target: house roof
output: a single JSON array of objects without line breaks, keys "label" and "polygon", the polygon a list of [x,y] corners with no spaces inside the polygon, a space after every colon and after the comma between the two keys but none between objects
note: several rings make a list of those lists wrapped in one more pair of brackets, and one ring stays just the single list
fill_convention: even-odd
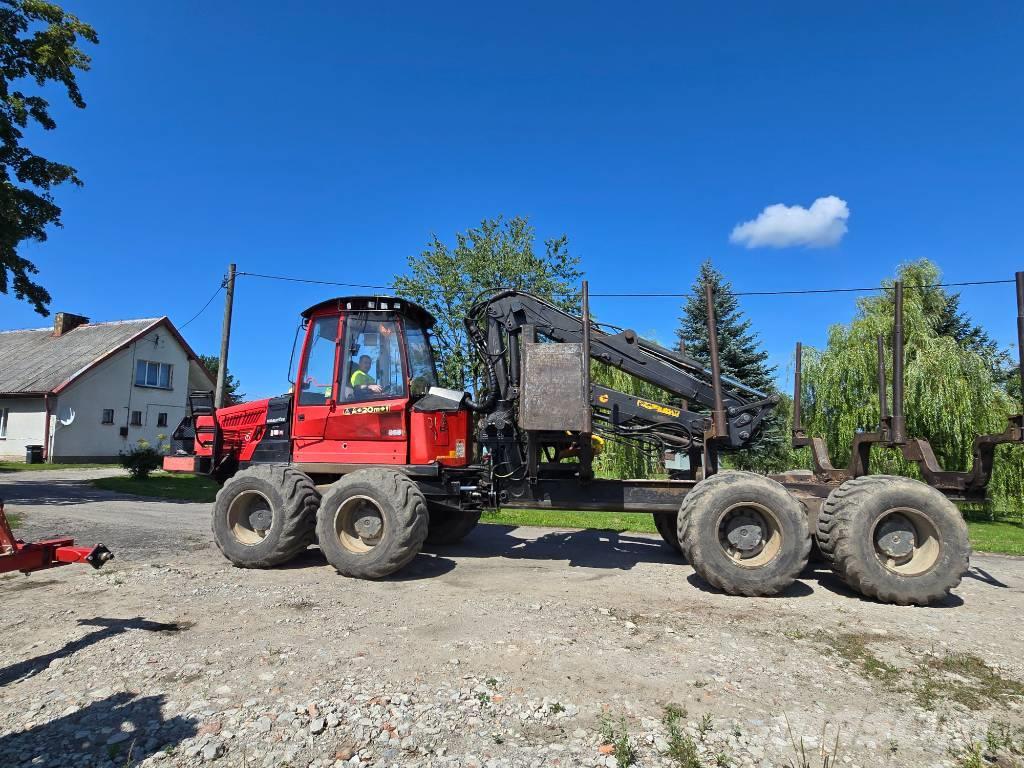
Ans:
[{"label": "house roof", "polygon": [[54,336],[52,328],[9,331],[0,331],[0,394],[42,394],[58,392],[79,376],[154,329],[163,326],[175,337],[191,360],[197,359],[195,354],[166,317],[97,323],[87,323],[76,327],[60,336]]}]

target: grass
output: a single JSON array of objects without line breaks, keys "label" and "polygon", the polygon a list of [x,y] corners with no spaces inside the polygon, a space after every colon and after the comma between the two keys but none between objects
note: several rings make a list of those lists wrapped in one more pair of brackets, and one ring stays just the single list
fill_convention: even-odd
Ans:
[{"label": "grass", "polygon": [[557,528],[606,530],[617,532],[624,532],[628,531],[657,533],[651,514],[598,512],[558,510],[503,509],[497,512],[485,512],[480,519],[482,523],[518,526],[533,526]]},{"label": "grass", "polygon": [[42,471],[76,469],[110,468],[118,466],[116,464],[88,463],[77,464],[69,463],[52,463],[28,464],[21,462],[4,461],[0,463],[0,473],[5,472]]},{"label": "grass", "polygon": [[1013,522],[1001,522],[968,520],[968,525],[972,547],[975,551],[990,552],[1024,556],[1024,524]]},{"label": "grass", "polygon": [[212,502],[219,487],[214,481],[204,476],[155,472],[146,480],[127,477],[98,478],[92,481],[93,486],[101,489],[134,495],[195,502]]},{"label": "grass", "polygon": [[815,639],[825,644],[833,652],[860,669],[861,673],[866,677],[888,684],[894,683],[900,677],[900,671],[895,667],[881,660],[870,650],[869,643],[873,640],[879,640],[877,636],[865,633],[851,633],[833,634],[821,631],[816,634]]}]

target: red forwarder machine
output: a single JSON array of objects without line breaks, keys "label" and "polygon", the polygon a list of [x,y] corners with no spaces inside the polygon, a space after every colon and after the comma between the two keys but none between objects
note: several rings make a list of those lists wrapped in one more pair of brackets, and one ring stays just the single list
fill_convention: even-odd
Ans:
[{"label": "red forwarder machine", "polygon": [[[664,541],[683,553],[704,581],[730,594],[769,595],[785,590],[804,569],[813,543],[852,589],[885,602],[925,604],[944,598],[967,570],[970,550],[965,522],[951,500],[984,498],[996,444],[1022,441],[1021,416],[1013,416],[1005,433],[977,437],[974,466],[967,472],[942,471],[927,441],[907,436],[903,411],[902,285],[896,283],[891,414],[879,338],[879,390],[881,421],[876,431],[856,434],[849,467],[833,467],[821,438],[806,437],[801,425],[798,361],[793,442],[811,449],[814,468],[770,477],[741,471],[719,471],[719,453],[750,447],[759,439],[778,399],[721,375],[711,292],[706,293],[711,367],[639,337],[636,333],[591,322],[586,282],[579,318],[535,296],[509,289],[490,293],[474,304],[464,321],[485,382],[480,396],[438,387],[429,333],[435,319],[421,307],[397,297],[359,296],[328,299],[302,312],[304,339],[293,393],[214,410],[211,393],[193,394],[190,417],[179,426],[165,470],[207,473],[223,484],[214,504],[212,527],[217,546],[229,560],[240,567],[263,568],[286,563],[315,540],[329,562],[346,577],[384,578],[411,562],[425,542],[454,543],[467,535],[487,508],[545,508],[652,513]],[[595,479],[593,462],[605,439],[653,445],[665,459],[667,480]],[[590,382],[591,360],[616,367],[667,392],[671,402],[654,402]],[[921,468],[922,481],[866,474],[873,444],[900,450]],[[1017,273],[1018,329],[1024,334],[1024,273]]]}]

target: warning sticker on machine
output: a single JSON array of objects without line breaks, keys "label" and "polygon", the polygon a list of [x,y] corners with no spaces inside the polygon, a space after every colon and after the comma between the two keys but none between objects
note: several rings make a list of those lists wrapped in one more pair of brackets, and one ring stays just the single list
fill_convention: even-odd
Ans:
[{"label": "warning sticker on machine", "polygon": [[347,407],[342,410],[342,415],[356,415],[382,413],[390,411],[390,405],[377,405],[371,406],[359,406]]}]

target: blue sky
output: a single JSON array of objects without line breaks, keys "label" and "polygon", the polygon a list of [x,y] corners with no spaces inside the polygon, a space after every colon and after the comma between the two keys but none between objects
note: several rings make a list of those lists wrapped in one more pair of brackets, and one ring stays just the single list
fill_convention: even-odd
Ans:
[{"label": "blue sky", "polygon": [[[686,291],[702,258],[710,257],[740,291],[878,284],[903,260],[928,256],[950,281],[1009,277],[1024,265],[1021,219],[1024,5],[1011,3],[823,4],[398,4],[227,2],[134,3],[65,1],[100,33],[92,70],[81,78],[89,108],[81,113],[55,98],[58,131],[31,139],[36,152],[77,165],[86,186],[58,192],[66,226],[29,252],[54,298],[52,307],[106,320],[167,314],[180,325],[206,303],[230,260],[242,270],[384,284],[436,233],[446,239],[487,216],[526,214],[542,237],[566,233],[596,291]],[[249,396],[283,392],[297,312],[336,290],[247,279],[239,280],[230,364]],[[742,302],[785,380],[793,342],[823,343],[828,325],[852,317],[854,297],[746,298]],[[846,234],[831,247],[747,247],[729,240],[733,228],[774,204],[805,206],[826,195],[839,197],[849,210]],[[673,299],[608,299],[593,302],[599,318],[670,341],[680,309]],[[1015,335],[1012,286],[965,289],[963,306],[1007,346]],[[217,301],[184,332],[197,352],[217,351],[221,308]],[[0,296],[0,328],[36,327],[47,323],[10,296]]]}]

